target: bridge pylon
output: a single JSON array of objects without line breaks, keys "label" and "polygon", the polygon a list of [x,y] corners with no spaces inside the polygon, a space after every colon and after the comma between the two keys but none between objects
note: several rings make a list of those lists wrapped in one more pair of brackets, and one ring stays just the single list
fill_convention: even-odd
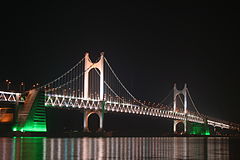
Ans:
[{"label": "bridge pylon", "polygon": [[104,90],[104,55],[102,51],[100,59],[98,62],[94,63],[93,63],[89,57],[89,53],[86,53],[85,55],[85,59],[84,76],[84,98],[87,99],[89,98],[89,74],[90,70],[95,68],[98,69],[99,69],[100,73],[100,100],[103,100]]},{"label": "bridge pylon", "polygon": [[[184,88],[182,90],[178,90],[176,86],[176,82],[174,85],[174,89],[173,104],[173,111],[176,112],[177,112],[177,96],[181,94],[184,96],[184,113],[186,116],[187,112],[187,85],[185,82]],[[174,120],[173,127],[173,132],[176,133],[176,127],[178,123],[183,123],[184,125],[184,133],[188,132],[187,131],[187,120],[186,118],[183,120]]]},{"label": "bridge pylon", "polygon": [[[85,59],[84,76],[84,99],[89,99],[89,71],[90,73],[91,69],[95,69],[95,68],[99,70],[100,71],[99,76],[100,74],[100,87],[99,89],[100,93],[100,97],[99,97],[102,102],[104,98],[104,54],[102,51],[100,58],[98,62],[94,63],[91,60],[88,53],[85,54]],[[95,113],[96,114],[99,116],[100,122],[99,131],[102,131],[103,127],[103,115],[102,110],[85,110],[84,113],[83,123],[84,129],[85,132],[89,132],[88,123],[88,119],[90,115]]]},{"label": "bridge pylon", "polygon": [[97,114],[99,118],[100,121],[99,124],[100,125],[98,131],[102,131],[103,129],[103,115],[100,109],[99,111],[86,110],[84,113],[84,132],[90,132],[88,124],[88,119],[91,114]]}]

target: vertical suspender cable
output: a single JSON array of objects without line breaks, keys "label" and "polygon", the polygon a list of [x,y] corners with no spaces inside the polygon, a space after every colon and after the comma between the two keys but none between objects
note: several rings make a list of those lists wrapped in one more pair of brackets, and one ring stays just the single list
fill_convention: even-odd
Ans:
[{"label": "vertical suspender cable", "polygon": [[193,101],[193,100],[190,94],[188,88],[187,90],[187,94],[188,94],[191,101],[195,109],[199,115],[199,116],[203,117],[202,116],[199,112]]}]

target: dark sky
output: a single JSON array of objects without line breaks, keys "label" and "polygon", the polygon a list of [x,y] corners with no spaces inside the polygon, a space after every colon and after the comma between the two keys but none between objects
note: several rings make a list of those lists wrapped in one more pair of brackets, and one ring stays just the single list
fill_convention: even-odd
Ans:
[{"label": "dark sky", "polygon": [[240,123],[239,113],[240,107],[238,102],[240,97],[238,57],[239,49],[239,8],[234,8],[237,4],[230,4],[220,0],[217,4],[176,4],[172,2],[168,4],[158,3],[142,3],[138,2],[121,4],[117,3],[84,3],[64,2],[44,3],[40,1],[33,3],[26,3],[22,2],[17,4],[12,2],[1,5],[1,39],[0,43],[1,49],[0,77],[2,89],[4,80],[9,79],[16,84],[23,81],[30,85],[37,83],[43,84],[52,80],[66,71],[83,58],[85,52],[90,52],[91,56],[96,59],[101,51],[105,52],[106,57],[119,77],[129,90],[140,99],[159,102],[165,97],[172,88],[175,82],[180,89],[186,83],[200,112],[215,117]]}]

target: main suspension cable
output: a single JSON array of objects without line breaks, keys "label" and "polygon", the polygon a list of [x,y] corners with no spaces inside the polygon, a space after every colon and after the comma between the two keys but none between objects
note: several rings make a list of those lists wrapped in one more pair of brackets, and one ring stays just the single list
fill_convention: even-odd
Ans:
[{"label": "main suspension cable", "polygon": [[49,85],[58,80],[59,79],[60,79],[70,72],[80,64],[84,59],[83,57],[81,60],[70,69],[59,77],[48,83],[37,88],[39,89],[44,88],[44,87]]},{"label": "main suspension cable", "polygon": [[202,117],[203,115],[202,116],[195,105],[195,103],[194,103],[192,98],[188,89],[187,88],[187,92],[192,103],[195,109],[199,115],[200,116]]}]

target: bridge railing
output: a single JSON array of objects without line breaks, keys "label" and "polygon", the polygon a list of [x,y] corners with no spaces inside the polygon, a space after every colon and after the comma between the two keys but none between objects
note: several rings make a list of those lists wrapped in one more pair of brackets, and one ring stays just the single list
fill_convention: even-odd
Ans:
[{"label": "bridge railing", "polygon": [[[120,112],[125,112],[130,113],[147,115],[163,117],[174,119],[188,120],[189,121],[199,123],[205,123],[204,119],[206,118],[209,125],[210,125],[222,128],[240,128],[239,125],[218,119],[203,115],[199,115],[197,112],[193,112],[189,111],[186,115],[183,111],[178,110],[177,112],[174,112],[172,108],[166,105],[158,106],[151,106],[151,107],[144,105],[135,104],[110,101],[106,101],[105,104],[106,102],[105,110],[107,111]],[[70,107],[75,107],[89,109],[94,109],[98,110],[102,109],[102,104],[100,100],[101,99],[93,99],[91,98],[85,99],[82,97],[78,97],[59,95],[46,94],[46,100],[45,105],[48,106],[57,106],[61,107],[63,106]]]},{"label": "bridge railing", "polygon": [[235,123],[219,119],[205,115],[202,114],[202,116],[206,118],[208,121],[208,122],[210,125],[222,128],[232,129],[236,130],[240,130],[240,124]]},{"label": "bridge railing", "polygon": [[11,102],[18,102],[16,101],[20,102],[24,102],[24,99],[21,98],[21,93],[9,92],[4,91],[0,91],[0,101]]}]

